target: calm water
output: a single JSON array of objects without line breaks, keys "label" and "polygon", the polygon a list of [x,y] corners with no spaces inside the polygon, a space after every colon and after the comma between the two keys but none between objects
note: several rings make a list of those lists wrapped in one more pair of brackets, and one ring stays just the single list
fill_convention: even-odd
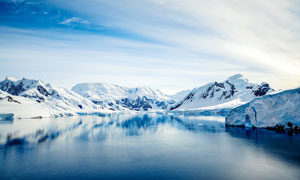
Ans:
[{"label": "calm water", "polygon": [[[110,117],[91,117],[91,116],[71,118],[30,120],[16,120],[12,122],[0,122],[0,137],[2,144],[0,148],[0,179],[140,179],[265,179],[300,179],[300,135],[279,134],[275,132],[266,130],[256,130],[248,131],[238,128],[225,128],[223,118],[217,117],[183,117],[156,115],[129,116],[122,115]],[[10,141],[4,145],[9,133]]]}]

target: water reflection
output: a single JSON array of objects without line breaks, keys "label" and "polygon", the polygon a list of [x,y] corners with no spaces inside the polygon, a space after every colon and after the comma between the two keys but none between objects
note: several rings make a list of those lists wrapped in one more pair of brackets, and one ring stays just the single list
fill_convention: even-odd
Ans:
[{"label": "water reflection", "polygon": [[193,117],[157,115],[149,114],[137,115],[139,116],[131,115],[118,115],[107,117],[90,116],[80,117],[39,120],[16,120],[12,123],[4,125],[0,123],[0,128],[1,132],[0,136],[1,142],[5,147],[15,145],[38,143],[48,142],[56,139],[59,137],[79,137],[86,140],[93,139],[104,141],[109,136],[139,136],[147,133],[145,132],[155,134],[158,128],[162,128],[167,125],[179,129],[197,132],[198,131],[205,131],[214,133],[218,132],[222,132],[225,130],[224,125],[224,121],[217,117],[211,117],[208,119],[204,116]]},{"label": "water reflection", "polygon": [[49,178],[74,179],[172,179],[294,179],[300,175],[300,135],[279,134],[273,131],[258,129],[252,130],[240,128],[225,127],[224,118],[209,116],[187,116],[142,114],[140,115],[118,115],[102,117],[94,116],[85,116],[65,118],[30,120],[16,120],[12,123],[0,124],[0,139],[2,145],[0,149],[0,179],[18,178],[39,179]]},{"label": "water reflection", "polygon": [[226,130],[232,137],[241,139],[253,145],[271,155],[282,158],[284,160],[288,160],[288,162],[292,161],[296,163],[300,164],[300,137],[299,135],[291,136],[287,133],[277,133],[279,132],[263,129],[248,129],[233,127],[227,127]]},{"label": "water reflection", "polygon": [[[17,120],[8,122],[0,122],[0,141],[2,145],[0,147],[6,147],[16,145],[40,143],[52,141],[60,137],[65,139],[78,137],[84,140],[96,140],[103,141],[108,137],[131,136],[140,136],[146,134],[155,134],[159,128],[168,131],[168,129],[173,128],[183,131],[189,131],[195,133],[201,133],[205,132],[210,133],[221,133],[226,132],[235,137],[250,139],[255,140],[259,140],[271,137],[273,139],[282,138],[286,138],[287,134],[279,134],[274,131],[259,129],[252,130],[248,129],[229,127],[225,128],[224,119],[223,117],[211,116],[183,116],[167,115],[145,114],[139,115],[117,115],[101,117],[97,116],[84,116],[78,117],[37,120]],[[285,142],[281,142],[281,144],[285,144]]]}]

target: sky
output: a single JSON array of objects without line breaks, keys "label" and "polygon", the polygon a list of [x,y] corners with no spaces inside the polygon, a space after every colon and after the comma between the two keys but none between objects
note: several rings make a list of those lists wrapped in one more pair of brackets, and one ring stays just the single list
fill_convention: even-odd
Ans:
[{"label": "sky", "polygon": [[74,0],[70,1],[52,0],[0,0],[0,78],[9,77],[39,79],[63,87],[70,88],[78,83],[87,82],[103,82],[117,84],[128,87],[147,86],[161,90],[166,93],[171,94],[181,90],[194,88],[212,81],[222,81],[234,74],[241,73],[253,83],[268,82],[274,89],[286,89],[300,86],[300,0],[274,0],[270,1],[256,0],[247,1],[233,0],[115,0]]}]

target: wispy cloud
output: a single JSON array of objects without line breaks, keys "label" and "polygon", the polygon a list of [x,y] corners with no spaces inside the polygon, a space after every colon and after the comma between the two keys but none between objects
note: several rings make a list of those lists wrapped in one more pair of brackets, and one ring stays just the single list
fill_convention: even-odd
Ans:
[{"label": "wispy cloud", "polygon": [[[300,85],[300,8],[300,3],[296,0],[285,1],[275,0],[271,2],[257,0],[249,1],[229,0],[225,1],[183,0],[122,0],[110,1],[98,0],[82,1],[78,0],[70,1],[47,1],[47,7],[54,7],[53,12],[60,15],[55,25],[50,25],[43,29],[30,28],[26,27],[26,30],[19,26],[13,31],[6,31],[10,24],[3,22],[0,28],[1,43],[0,48],[0,63],[9,66],[13,70],[1,69],[1,76],[20,74],[32,75],[35,66],[42,68],[44,63],[50,60],[56,68],[55,73],[63,74],[67,72],[71,75],[66,81],[73,83],[71,74],[82,81],[87,79],[112,82],[135,86],[141,84],[163,89],[169,92],[201,85],[207,81],[220,80],[235,73],[243,73],[251,80],[258,82],[267,81],[276,88],[287,88]],[[32,67],[28,67],[21,70],[16,68],[22,59],[32,63]],[[49,74],[55,74],[50,72],[40,72],[47,78]],[[71,28],[66,31],[58,25],[63,25]],[[78,78],[80,70],[85,73]],[[73,26],[75,24],[81,24],[85,26]],[[81,67],[86,67],[85,72]],[[71,67],[67,66],[69,62]]]},{"label": "wispy cloud", "polygon": [[84,20],[80,18],[76,17],[71,17],[73,18],[69,18],[59,23],[60,24],[70,25],[74,23],[87,24],[88,24],[90,23],[86,20]]}]

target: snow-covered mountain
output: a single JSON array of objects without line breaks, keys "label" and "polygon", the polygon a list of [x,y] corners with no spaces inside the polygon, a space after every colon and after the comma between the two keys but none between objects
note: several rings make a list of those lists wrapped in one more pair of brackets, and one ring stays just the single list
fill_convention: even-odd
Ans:
[{"label": "snow-covered mountain", "polygon": [[259,127],[263,128],[270,127],[280,127],[297,129],[300,125],[300,88],[293,89],[270,94],[259,98],[257,98],[246,104],[238,107],[230,111],[230,114],[226,118],[226,125],[240,126],[251,127]]},{"label": "snow-covered mountain", "polygon": [[0,113],[14,113],[15,117],[18,118],[45,117],[51,117],[69,115],[73,115],[80,112],[84,112],[99,111],[104,110],[100,105],[96,105],[89,100],[73,92],[63,88],[59,88],[55,87],[50,84],[46,84],[42,81],[38,80],[33,80],[24,78],[20,80],[17,80],[13,78],[7,78],[0,82],[0,107]]},{"label": "snow-covered mountain", "polygon": [[200,87],[194,89],[180,101],[175,105],[171,107],[171,110],[193,110],[198,109],[196,110],[207,109],[220,109],[231,108],[236,107],[242,104],[244,104],[254,99],[254,98],[262,96],[270,92],[274,91],[267,83],[255,84],[250,82],[240,74],[237,74],[230,77],[223,82],[212,82]]},{"label": "snow-covered mountain", "polygon": [[138,111],[165,110],[168,109],[172,105],[174,105],[176,101],[161,92],[161,91],[147,87],[129,88],[111,84],[103,83],[82,83],[75,85],[72,89],[72,91],[76,92],[84,97],[89,99],[96,104],[106,107],[112,110],[122,110],[126,109]]}]

